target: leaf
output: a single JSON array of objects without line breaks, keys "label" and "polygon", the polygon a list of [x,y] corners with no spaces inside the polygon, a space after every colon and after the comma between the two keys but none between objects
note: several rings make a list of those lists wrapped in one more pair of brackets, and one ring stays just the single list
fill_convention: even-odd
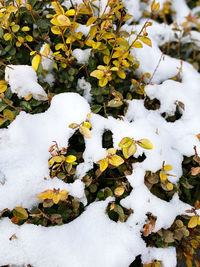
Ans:
[{"label": "leaf", "polygon": [[59,163],[63,161],[65,159],[63,155],[61,156],[54,156],[52,159],[55,161],[53,162]]},{"label": "leaf", "polygon": [[53,166],[54,162],[53,158],[51,158],[48,162],[49,168],[51,168]]},{"label": "leaf", "polygon": [[153,220],[149,221],[144,227],[144,229],[142,233],[144,236],[147,236],[151,234],[155,227],[155,221]]},{"label": "leaf", "polygon": [[55,193],[51,190],[46,190],[37,195],[38,198],[42,200],[47,199],[52,199],[52,198],[54,194]]},{"label": "leaf", "polygon": [[30,28],[27,26],[25,26],[20,29],[25,32],[30,31]]},{"label": "leaf", "polygon": [[32,60],[32,66],[35,71],[37,71],[39,65],[41,61],[41,56],[37,54],[37,55],[34,56]]},{"label": "leaf", "polygon": [[116,153],[116,149],[114,148],[109,148],[107,151],[107,155],[115,155]]},{"label": "leaf", "polygon": [[101,87],[105,87],[107,85],[108,81],[109,80],[105,77],[106,78],[102,78],[99,80],[99,84]]},{"label": "leaf", "polygon": [[8,109],[4,109],[3,114],[3,116],[7,119],[11,121],[14,119],[14,115],[12,111]]},{"label": "leaf", "polygon": [[159,175],[160,177],[161,182],[164,183],[167,179],[167,175],[164,171],[160,171]]},{"label": "leaf", "polygon": [[124,137],[120,142],[118,145],[121,149],[122,148],[128,147],[133,143],[135,142],[130,138],[128,137]]},{"label": "leaf", "polygon": [[85,128],[91,129],[92,126],[91,125],[89,122],[83,122],[82,126],[87,127]]},{"label": "leaf", "polygon": [[75,14],[75,10],[74,9],[70,9],[64,13],[68,16],[74,16]]},{"label": "leaf", "polygon": [[61,196],[58,192],[58,194],[54,194],[52,198],[52,199],[55,204],[59,204],[57,203],[61,200]]},{"label": "leaf", "polygon": [[12,214],[16,217],[24,220],[28,218],[28,214],[26,210],[22,207],[15,207],[12,212],[14,213]]},{"label": "leaf", "polygon": [[79,129],[80,133],[85,137],[87,138],[91,138],[91,133],[89,129],[87,127],[81,126]]},{"label": "leaf", "polygon": [[123,51],[119,50],[120,51],[115,51],[113,55],[112,54],[112,58],[117,58],[122,56],[123,55]]},{"label": "leaf", "polygon": [[68,155],[66,158],[66,162],[68,163],[72,163],[76,161],[76,157],[72,155]]},{"label": "leaf", "polygon": [[119,220],[120,222],[124,222],[125,220],[125,215],[123,210],[122,207],[117,204],[114,203],[114,210],[119,216]]},{"label": "leaf", "polygon": [[171,171],[172,170],[172,166],[168,164],[169,165],[165,165],[164,167],[164,171]]},{"label": "leaf", "polygon": [[151,41],[148,37],[142,36],[138,38],[140,39],[140,40],[147,45],[151,47],[152,47],[152,45]]},{"label": "leaf", "polygon": [[118,72],[117,70],[117,74],[121,79],[125,79],[126,77],[126,75],[124,71],[123,70],[119,70]]},{"label": "leaf", "polygon": [[57,19],[58,23],[62,26],[70,26],[71,25],[71,21],[70,20],[67,16],[63,15],[58,15]]},{"label": "leaf", "polygon": [[118,197],[122,196],[125,190],[123,187],[117,187],[116,189],[115,187],[114,193],[116,197]]},{"label": "leaf", "polygon": [[68,127],[74,129],[75,129],[80,126],[78,125],[80,124],[75,123],[71,123],[71,125],[70,123]]},{"label": "leaf", "polygon": [[66,190],[62,190],[59,194],[60,194],[60,198],[62,201],[67,199],[68,197],[68,192]]},{"label": "leaf", "polygon": [[142,48],[143,46],[141,42],[137,41],[135,41],[132,45],[132,47],[137,48]]},{"label": "leaf", "polygon": [[124,147],[122,150],[124,156],[127,160],[130,156],[134,155],[137,149],[137,148],[134,142],[128,147]]},{"label": "leaf", "polygon": [[103,159],[99,161],[98,162],[99,166],[100,164],[100,170],[102,173],[105,169],[106,171],[106,169],[108,166],[107,158],[105,158]]},{"label": "leaf", "polygon": [[172,189],[173,191],[173,184],[168,182],[166,185],[167,190],[171,191]]},{"label": "leaf", "polygon": [[192,167],[191,170],[191,174],[194,176],[198,175],[199,173],[200,175],[200,167]]},{"label": "leaf", "polygon": [[[98,26],[97,25],[93,25],[92,27],[91,25],[90,32],[89,31],[91,39],[93,39],[95,36],[97,32],[98,28]],[[89,40],[88,39],[88,41],[89,41]],[[87,43],[86,42],[86,44],[87,44]]]},{"label": "leaf", "polygon": [[99,17],[94,16],[92,17],[90,17],[87,22],[86,25],[87,27],[94,23],[98,18]]},{"label": "leaf", "polygon": [[194,215],[196,216],[192,216],[189,221],[188,226],[188,228],[195,228],[196,227],[198,223],[199,217],[198,215]]},{"label": "leaf", "polygon": [[153,144],[147,139],[142,139],[138,141],[137,144],[145,149],[152,149],[153,148]]},{"label": "leaf", "polygon": [[94,70],[94,71],[90,73],[90,76],[94,77],[98,79],[102,79],[104,75],[104,72],[100,70]]},{"label": "leaf", "polygon": [[16,33],[18,30],[19,32],[20,26],[16,24],[12,26],[12,31]]},{"label": "leaf", "polygon": [[114,166],[118,166],[117,167],[124,163],[123,157],[122,159],[121,157],[117,155],[114,155],[108,159],[109,163],[110,164]]},{"label": "leaf", "polygon": [[26,97],[23,98],[27,101],[28,101],[32,98],[32,94],[30,94]]},{"label": "leaf", "polygon": [[6,91],[7,89],[7,85],[5,84],[0,84],[0,93],[2,93]]},{"label": "leaf", "polygon": [[50,52],[50,45],[49,44],[45,45],[45,46],[42,53],[43,56],[48,57],[48,56]]},{"label": "leaf", "polygon": [[96,114],[97,113],[102,109],[102,106],[100,105],[95,105],[91,106],[91,111]]},{"label": "leaf", "polygon": [[160,6],[159,2],[157,3],[155,3],[155,0],[153,0],[152,4],[151,5],[151,12],[157,12],[159,10]]},{"label": "leaf", "polygon": [[123,105],[123,102],[121,100],[115,99],[113,99],[109,101],[107,105],[108,107],[112,107],[115,108],[119,107]]},{"label": "leaf", "polygon": [[12,37],[10,33],[5,33],[3,37],[5,41],[7,41],[11,39]]}]

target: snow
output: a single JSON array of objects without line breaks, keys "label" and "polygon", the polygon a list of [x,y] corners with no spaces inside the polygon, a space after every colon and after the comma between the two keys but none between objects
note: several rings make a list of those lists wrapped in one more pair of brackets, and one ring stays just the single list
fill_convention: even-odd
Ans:
[{"label": "snow", "polygon": [[45,100],[47,99],[47,95],[43,89],[42,86],[39,85],[37,81],[37,76],[35,70],[31,67],[33,66],[23,65],[10,65],[6,67],[5,74],[5,80],[9,83],[12,92],[17,94],[19,98],[26,97],[28,97],[31,93],[35,99],[40,100]]},{"label": "snow", "polygon": [[[145,89],[147,96],[151,99],[157,98],[160,102],[160,108],[156,110],[147,110],[144,106],[144,101],[134,99],[129,102],[128,110],[123,120],[93,114],[89,120],[92,126],[92,139],[85,138],[84,162],[78,165],[76,170],[77,180],[71,184],[67,184],[56,178],[50,179],[48,164],[49,154],[48,150],[54,140],[61,146],[67,147],[69,138],[73,135],[74,131],[67,126],[71,123],[82,123],[90,111],[91,94],[90,96],[91,84],[86,81],[84,77],[78,80],[77,90],[83,90],[83,97],[74,93],[65,93],[54,96],[49,109],[44,113],[33,115],[21,112],[7,129],[0,130],[0,210],[22,206],[29,209],[38,204],[37,194],[47,189],[58,188],[67,190],[69,194],[79,199],[86,205],[86,199],[84,193],[84,185],[81,179],[95,164],[106,155],[106,149],[102,147],[102,136],[105,130],[112,130],[114,147],[120,149],[118,145],[123,137],[130,137],[136,140],[147,138],[153,143],[153,150],[148,150],[138,147],[135,157],[145,154],[146,158],[143,162],[133,164],[133,173],[127,177],[133,189],[128,197],[121,201],[121,205],[134,211],[125,223],[111,221],[105,212],[107,206],[112,198],[90,204],[78,218],[68,224],[46,228],[41,226],[26,224],[18,226],[10,222],[8,218],[0,219],[0,265],[12,264],[19,265],[30,264],[35,267],[93,267],[127,267],[140,254],[144,264],[148,263],[155,259],[163,262],[164,267],[176,267],[176,253],[175,248],[148,248],[141,237],[141,232],[147,220],[147,213],[150,212],[157,217],[154,233],[162,228],[166,229],[170,227],[178,215],[185,214],[185,210],[190,209],[189,205],[180,201],[176,193],[169,202],[160,199],[153,195],[144,184],[144,175],[147,170],[155,172],[161,169],[163,161],[167,164],[172,165],[173,169],[170,173],[175,174],[168,179],[175,184],[182,175],[182,164],[183,156],[192,156],[194,152],[193,146],[197,145],[197,150],[200,154],[200,142],[196,136],[200,131],[199,117],[200,113],[200,92],[199,88],[200,80],[200,75],[187,61],[181,64],[180,60],[164,55],[160,62],[162,54],[159,46],[169,41],[175,41],[173,26],[154,23],[147,31],[152,42],[152,47],[145,46],[141,49],[132,48],[131,52],[140,63],[138,75],[145,72],[153,74],[154,70],[158,67],[151,82]],[[37,99],[45,98],[46,94],[43,89],[38,83],[36,74],[31,66],[12,66],[6,68],[5,79],[9,82],[12,92],[21,97],[26,97],[31,93]],[[191,11],[183,0],[174,0],[172,8],[177,12],[174,21],[183,22],[185,18]],[[144,9],[149,7],[137,0],[135,6],[129,1],[123,1],[133,16],[133,20],[139,20]],[[90,51],[75,49],[72,54],[80,64],[87,64]],[[181,111],[181,118],[172,123],[167,121],[161,114],[166,113],[166,117],[174,114],[178,102],[184,103],[184,107]],[[138,33],[144,23],[143,19],[134,27],[129,25],[130,21],[122,27],[127,31],[134,30]],[[191,31],[196,43],[199,44],[200,36],[197,32]],[[180,76],[181,83],[170,79],[178,74],[181,66]],[[80,24],[86,36],[89,27]],[[101,13],[106,1],[101,1]],[[70,8],[70,1],[65,1],[66,7]],[[183,42],[191,42],[187,37],[182,39]],[[49,76],[51,73],[51,67],[46,67]],[[17,238],[9,240],[14,233]],[[132,36],[129,43],[136,37]],[[45,67],[50,64],[43,62]],[[161,7],[165,1],[160,1]],[[72,2],[82,3],[77,0]]]}]

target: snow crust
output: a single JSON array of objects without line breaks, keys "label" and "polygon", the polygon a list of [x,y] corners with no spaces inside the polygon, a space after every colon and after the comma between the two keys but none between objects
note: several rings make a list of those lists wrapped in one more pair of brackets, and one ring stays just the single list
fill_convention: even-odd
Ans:
[{"label": "snow crust", "polygon": [[[182,161],[184,155],[189,156],[194,154],[193,146],[197,145],[197,150],[200,154],[200,145],[196,136],[200,131],[200,86],[200,75],[189,63],[178,60],[164,55],[152,80],[152,84],[148,85],[145,90],[150,99],[157,98],[160,102],[160,108],[156,110],[149,110],[145,109],[143,100],[135,100],[129,101],[129,107],[124,120],[110,118],[104,118],[99,115],[93,114],[90,119],[92,126],[92,139],[85,139],[84,162],[78,165],[76,173],[79,178],[72,184],[67,184],[56,178],[50,179],[48,164],[49,154],[48,150],[53,141],[57,141],[58,145],[67,147],[68,140],[75,131],[67,127],[71,123],[82,123],[90,111],[91,96],[89,93],[91,86],[84,78],[79,79],[77,89],[85,90],[85,99],[76,93],[66,93],[55,96],[52,100],[50,108],[45,113],[33,115],[21,112],[7,130],[0,130],[0,196],[0,210],[22,206],[29,209],[38,204],[37,194],[47,189],[58,188],[67,190],[72,195],[85,203],[84,186],[80,179],[93,167],[95,162],[105,157],[106,151],[102,146],[102,135],[105,130],[112,130],[114,146],[119,149],[118,144],[124,136],[136,139],[147,138],[154,144],[153,150],[143,150],[139,146],[135,156],[137,157],[145,153],[146,159],[142,162],[133,164],[133,173],[127,177],[133,189],[129,196],[120,202],[124,207],[133,209],[134,212],[125,223],[111,221],[105,213],[106,208],[110,199],[93,203],[75,220],[65,225],[45,228],[40,226],[26,224],[19,226],[13,224],[6,218],[0,220],[0,265],[13,264],[17,265],[30,264],[35,267],[103,267],[128,267],[137,255],[141,255],[143,262],[148,263],[155,259],[163,262],[164,267],[176,267],[176,253],[174,248],[148,248],[141,237],[141,232],[147,220],[147,213],[150,212],[157,217],[154,233],[162,228],[168,229],[178,215],[185,214],[185,210],[192,207],[180,201],[176,193],[169,203],[153,196],[144,184],[145,171],[149,170],[155,172],[161,169],[163,161],[173,166],[172,174],[177,176],[169,178],[172,183],[176,183],[182,174]],[[144,45],[143,49],[132,49],[133,56],[141,62],[138,74],[146,72],[153,74],[162,55],[159,46],[166,42],[175,40],[171,25],[154,23],[148,30],[152,43],[152,48]],[[5,78],[9,82],[12,91],[20,97],[26,97],[31,93],[35,99],[41,99],[40,95],[46,97],[44,90],[37,82],[36,72],[29,66],[11,66],[6,71]],[[193,11],[189,9],[184,0],[173,0],[172,4],[176,14],[173,21],[183,22],[188,14]],[[129,1],[123,0],[126,7],[136,20],[140,18],[144,9],[148,10],[149,6],[136,0],[134,5]],[[179,102],[183,103],[185,108],[180,108],[181,118],[173,123],[168,122],[161,114],[173,115]],[[75,51],[74,55],[80,63],[87,63],[88,54],[84,56],[83,51]],[[124,29],[128,31],[133,30],[139,31],[144,23],[142,19],[136,26],[124,25]],[[178,72],[182,65],[181,82],[171,80]],[[197,45],[200,39],[199,33],[193,31],[192,34]],[[18,239],[8,240],[14,233]],[[82,27],[85,35],[89,27]],[[191,42],[188,38],[183,38],[182,42]],[[71,1],[65,1],[67,8]],[[101,1],[102,9],[106,1]],[[160,1],[161,7],[165,1]],[[72,2],[82,3],[77,0]]]},{"label": "snow crust", "polygon": [[47,95],[43,89],[42,86],[39,85],[37,81],[37,76],[35,70],[31,67],[33,66],[23,65],[8,65],[10,66],[6,67],[5,74],[5,80],[9,83],[12,92],[17,94],[19,98],[26,97],[28,97],[31,93],[35,99],[40,100],[45,100],[47,99]]}]

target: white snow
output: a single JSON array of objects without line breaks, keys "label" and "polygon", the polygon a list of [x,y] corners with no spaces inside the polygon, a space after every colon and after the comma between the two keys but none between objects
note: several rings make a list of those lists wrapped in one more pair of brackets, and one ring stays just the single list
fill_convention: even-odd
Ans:
[{"label": "white snow", "polygon": [[42,86],[39,85],[37,81],[37,76],[35,70],[31,67],[33,66],[23,65],[10,65],[6,67],[5,74],[5,80],[9,83],[12,92],[17,94],[19,98],[26,97],[28,97],[31,93],[35,99],[40,100],[45,100],[47,99],[47,95],[43,89]]}]

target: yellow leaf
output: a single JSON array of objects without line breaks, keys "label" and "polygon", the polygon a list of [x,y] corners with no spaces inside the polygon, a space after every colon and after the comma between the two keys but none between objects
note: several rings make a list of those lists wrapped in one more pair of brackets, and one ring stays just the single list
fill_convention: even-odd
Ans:
[{"label": "yellow leaf", "polygon": [[54,194],[52,198],[52,199],[55,204],[59,204],[57,203],[61,200],[61,196],[58,192],[58,194]]},{"label": "yellow leaf", "polygon": [[138,38],[140,39],[140,40],[147,45],[151,47],[152,47],[152,45],[151,41],[148,37],[142,36]]},{"label": "yellow leaf", "polygon": [[58,28],[60,27],[55,26],[51,27],[52,34],[53,33],[57,35],[60,35],[61,33],[60,29]]},{"label": "yellow leaf", "polygon": [[99,81],[99,85],[102,87],[106,86],[108,82],[108,80],[105,76],[105,78],[101,78]]},{"label": "yellow leaf", "polygon": [[67,199],[68,197],[68,192],[66,190],[62,190],[59,194],[60,194],[60,198],[62,201]]},{"label": "yellow leaf", "polygon": [[85,137],[87,138],[91,138],[91,133],[89,129],[87,127],[81,126],[79,129],[80,133]]},{"label": "yellow leaf", "polygon": [[37,195],[38,198],[42,200],[47,199],[51,199],[53,197],[54,193],[52,190],[46,190]]},{"label": "yellow leaf", "polygon": [[120,51],[115,51],[113,55],[112,54],[112,58],[117,58],[122,56],[123,55],[123,51],[119,50]]},{"label": "yellow leaf", "polygon": [[63,156],[55,156],[52,158],[54,161],[54,162],[58,163],[62,162],[65,158],[62,158],[65,156],[61,155]]},{"label": "yellow leaf", "polygon": [[68,16],[74,16],[75,14],[75,10],[74,9],[70,9],[64,13]]},{"label": "yellow leaf", "polygon": [[56,51],[62,49],[63,51],[64,44],[60,43],[58,43],[58,45],[57,43],[55,47]]},{"label": "yellow leaf", "polygon": [[133,143],[134,143],[132,139],[128,137],[124,137],[121,141],[120,140],[119,147],[124,148],[124,147],[128,147]]},{"label": "yellow leaf", "polygon": [[173,190],[173,184],[168,182],[166,185],[166,187],[169,191]]},{"label": "yellow leaf", "polygon": [[7,12],[10,13],[16,12],[18,9],[17,7],[13,6],[8,6],[7,8]]},{"label": "yellow leaf", "polygon": [[100,164],[100,170],[102,173],[105,169],[106,171],[106,169],[108,166],[107,158],[105,158],[103,159],[99,161],[98,162],[99,166]]},{"label": "yellow leaf", "polygon": [[76,157],[72,155],[68,155],[66,158],[66,162],[68,163],[72,163],[76,161]]},{"label": "yellow leaf", "polygon": [[17,38],[20,43],[23,43],[25,40],[23,37],[19,36]]},{"label": "yellow leaf", "polygon": [[127,147],[123,147],[122,150],[124,157],[127,159],[134,154],[135,154],[135,153],[137,149],[137,148],[134,142],[129,146]]},{"label": "yellow leaf", "polygon": [[145,149],[152,149],[153,148],[153,144],[147,139],[142,139],[137,142],[139,146],[143,147]]},{"label": "yellow leaf", "polygon": [[104,75],[104,72],[100,70],[94,70],[94,71],[90,73],[90,76],[94,77],[98,79],[102,79]]},{"label": "yellow leaf", "polygon": [[5,120],[2,118],[0,118],[0,127],[4,122]]},{"label": "yellow leaf", "polygon": [[172,166],[168,164],[169,165],[165,165],[164,167],[164,171],[171,171],[172,170]]},{"label": "yellow leaf", "polygon": [[123,187],[119,187],[115,188],[114,192],[115,196],[119,197],[122,196],[125,190]]},{"label": "yellow leaf", "polygon": [[27,101],[28,101],[32,98],[32,94],[30,94],[26,97],[23,98]]},{"label": "yellow leaf", "polygon": [[114,148],[109,148],[107,151],[107,155],[115,155],[116,153],[116,149]]},{"label": "yellow leaf", "polygon": [[48,57],[48,56],[50,52],[50,45],[49,44],[45,45],[45,46],[43,50],[42,55]]},{"label": "yellow leaf", "polygon": [[187,267],[192,267],[193,265],[192,264],[192,260],[187,258],[186,261],[186,263]]},{"label": "yellow leaf", "polygon": [[104,55],[103,60],[105,64],[108,64],[110,60],[109,56],[105,56]]},{"label": "yellow leaf", "polygon": [[155,0],[153,0],[152,4],[151,5],[151,11],[153,12],[157,12],[159,10],[160,6],[159,2],[157,3],[155,3]]},{"label": "yellow leaf", "polygon": [[25,37],[28,42],[32,42],[33,41],[33,37],[30,35],[28,35]]},{"label": "yellow leaf", "polygon": [[12,31],[15,32],[19,31],[20,27],[20,26],[16,24],[12,26]]},{"label": "yellow leaf", "polygon": [[0,93],[2,93],[6,91],[7,87],[7,85],[5,84],[0,84]]},{"label": "yellow leaf", "polygon": [[93,25],[92,27],[91,25],[90,32],[89,31],[91,39],[93,39],[94,38],[96,34],[98,29],[97,25]]},{"label": "yellow leaf", "polygon": [[132,45],[132,47],[137,48],[142,48],[143,46],[141,42],[137,41],[135,41]]},{"label": "yellow leaf", "polygon": [[67,16],[63,15],[58,15],[57,19],[58,23],[62,26],[70,26],[71,25],[71,21],[70,20]]},{"label": "yellow leaf", "polygon": [[10,33],[5,33],[3,37],[5,41],[6,41],[10,40],[12,36],[11,35]]},{"label": "yellow leaf", "polygon": [[51,168],[53,166],[54,162],[53,158],[51,158],[48,162],[49,167]]},{"label": "yellow leaf", "polygon": [[167,179],[167,175],[164,171],[160,171],[159,175],[160,177],[161,182],[164,183]]},{"label": "yellow leaf", "polygon": [[3,116],[7,119],[12,121],[14,119],[14,115],[12,111],[8,109],[4,109],[3,114]]},{"label": "yellow leaf", "polygon": [[198,215],[194,215],[196,216],[192,216],[189,221],[188,226],[188,228],[195,228],[196,227],[198,223],[199,217]]},{"label": "yellow leaf", "polygon": [[41,61],[41,56],[37,54],[37,55],[34,56],[32,60],[32,66],[36,72]]},{"label": "yellow leaf", "polygon": [[32,6],[30,4],[26,4],[25,2],[26,9],[30,11],[32,10]]},{"label": "yellow leaf", "polygon": [[118,72],[117,70],[117,74],[121,79],[125,79],[126,77],[126,75],[124,71],[123,70],[119,70]]},{"label": "yellow leaf", "polygon": [[121,157],[117,155],[114,155],[108,159],[109,163],[110,164],[114,166],[119,166],[124,163],[123,157],[122,159]]},{"label": "yellow leaf", "polygon": [[70,123],[68,127],[74,129],[75,129],[80,126],[78,125],[80,124],[75,123],[71,123],[71,125]]},{"label": "yellow leaf", "polygon": [[91,129],[92,126],[91,125],[89,122],[83,122],[82,126],[87,127],[85,128]]},{"label": "yellow leaf", "polygon": [[27,26],[25,26],[20,29],[25,32],[27,31],[30,31],[30,28]]},{"label": "yellow leaf", "polygon": [[99,17],[94,16],[92,17],[90,17],[87,22],[86,25],[87,27],[94,23],[98,18]]}]

